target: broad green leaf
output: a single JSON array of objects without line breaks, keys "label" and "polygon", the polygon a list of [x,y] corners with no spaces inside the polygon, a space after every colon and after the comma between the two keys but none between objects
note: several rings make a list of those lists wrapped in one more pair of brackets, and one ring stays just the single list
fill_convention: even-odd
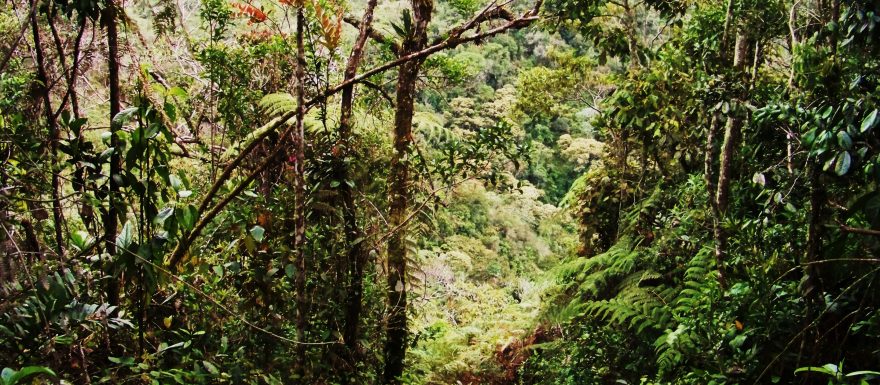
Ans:
[{"label": "broad green leaf", "polygon": [[193,229],[195,225],[198,215],[198,211],[196,207],[191,204],[186,207],[182,209],[176,211],[176,215],[179,223],[181,227],[188,231]]},{"label": "broad green leaf", "polygon": [[207,371],[213,375],[219,375],[219,373],[220,373],[218,369],[215,365],[208,361],[202,361],[203,365]]},{"label": "broad green leaf", "polygon": [[71,233],[70,238],[71,243],[74,247],[80,251],[84,250],[91,246],[95,239],[87,231],[79,230]]},{"label": "broad green leaf", "polygon": [[871,112],[862,122],[861,127],[861,132],[864,133],[871,129],[875,127],[880,120],[880,116],[878,116],[878,109]]},{"label": "broad green leaf", "polygon": [[175,97],[185,98],[188,96],[186,91],[180,87],[176,86],[174,86],[168,90],[168,95]]},{"label": "broad green leaf", "polygon": [[838,140],[838,144],[843,148],[847,150],[851,149],[853,144],[852,140],[850,136],[847,132],[843,131],[839,131],[837,135]]},{"label": "broad green leaf", "polygon": [[112,120],[112,124],[116,127],[120,127],[129,121],[132,117],[139,109],[136,107],[131,107],[119,112],[116,116],[114,116]]},{"label": "broad green leaf", "polygon": [[17,384],[22,380],[30,376],[38,374],[44,374],[52,376],[56,376],[55,372],[46,367],[38,366],[28,366],[30,367],[25,367],[18,371],[16,371],[10,368],[4,368],[2,372],[0,372],[0,377],[5,385],[13,385]]},{"label": "broad green leaf", "polygon": [[174,208],[172,207],[166,207],[159,211],[154,220],[154,223],[158,224],[162,224],[167,218],[171,217],[174,213]]},{"label": "broad green leaf", "polygon": [[255,225],[250,229],[250,233],[253,238],[258,242],[262,242],[262,241],[264,237],[265,229],[259,225]]},{"label": "broad green leaf", "polygon": [[184,189],[185,189],[185,187],[183,181],[178,175],[174,174],[170,174],[168,175],[171,186],[175,191],[180,191]]},{"label": "broad green leaf", "polygon": [[116,242],[117,246],[124,249],[128,248],[131,244],[133,240],[134,234],[134,228],[130,221],[127,221],[123,227],[121,232],[117,235]]},{"label": "broad green leaf", "polygon": [[745,342],[748,336],[744,334],[740,334],[730,341],[730,346],[736,349],[741,347]]},{"label": "broad green leaf", "polygon": [[758,185],[765,186],[766,184],[766,179],[763,173],[755,173],[752,179],[753,183],[760,184]]},{"label": "broad green leaf", "polygon": [[806,132],[802,137],[803,142],[808,146],[812,146],[816,139],[817,131],[815,128]]},{"label": "broad green leaf", "polygon": [[845,151],[839,154],[835,162],[835,173],[840,176],[845,175],[848,171],[851,165],[851,157],[849,153]]}]

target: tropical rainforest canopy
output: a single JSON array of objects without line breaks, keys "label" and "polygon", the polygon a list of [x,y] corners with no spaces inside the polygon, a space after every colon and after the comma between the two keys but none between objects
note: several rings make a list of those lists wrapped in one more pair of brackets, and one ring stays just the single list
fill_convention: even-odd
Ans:
[{"label": "tropical rainforest canopy", "polygon": [[880,115],[880,0],[4,0],[0,15],[0,372],[0,384],[566,384],[880,384]]}]

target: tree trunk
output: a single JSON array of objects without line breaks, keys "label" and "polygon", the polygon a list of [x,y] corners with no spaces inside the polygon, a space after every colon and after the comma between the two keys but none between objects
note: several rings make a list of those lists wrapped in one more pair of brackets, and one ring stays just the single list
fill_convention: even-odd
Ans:
[{"label": "tree trunk", "polygon": [[728,0],[725,19],[722,34],[720,45],[720,51],[722,60],[726,62],[728,57],[728,52],[729,40],[731,32],[735,17],[734,12],[735,0]]},{"label": "tree trunk", "polygon": [[[7,295],[6,288],[6,284],[13,281],[14,277],[13,262],[14,252],[14,248],[12,244],[11,234],[7,233],[8,229],[12,229],[9,219],[9,215],[7,195],[7,191],[0,188],[0,252],[2,252],[2,260],[0,260],[0,294]],[[4,172],[0,176],[0,183],[5,186],[7,182]]]},{"label": "tree trunk", "polygon": [[808,167],[807,173],[809,177],[810,189],[810,208],[807,239],[806,253],[804,262],[805,266],[805,273],[804,282],[802,289],[803,294],[808,301],[815,302],[821,299],[821,278],[817,266],[811,263],[818,260],[821,255],[823,220],[826,195],[820,179],[821,173],[820,165],[815,162]]},{"label": "tree trunk", "polygon": [[[723,227],[724,218],[728,215],[730,187],[732,176],[732,166],[741,134],[743,123],[743,117],[739,115],[738,109],[731,106],[733,110],[725,125],[725,131],[720,153],[720,161],[714,207],[714,223],[713,230],[715,241],[715,255],[716,263],[719,274],[719,283],[723,289],[727,287],[724,264],[727,258],[727,245],[728,235]],[[743,34],[737,34],[734,61],[733,65],[738,77],[742,79],[747,61],[749,42]]]},{"label": "tree trunk", "polygon": [[[348,160],[351,156],[352,134],[351,119],[353,107],[354,84],[342,89],[339,131],[338,155],[336,161],[335,179],[339,184],[339,201],[342,213],[345,238],[348,245],[344,260],[347,266],[348,284],[345,301],[345,314],[343,335],[349,367],[344,372],[343,384],[351,382],[357,378],[357,358],[359,354],[359,326],[361,319],[364,269],[367,259],[367,252],[363,242],[363,232],[358,225],[354,195],[352,187],[349,183],[350,175]],[[357,74],[373,19],[373,12],[379,0],[369,0],[359,27],[359,34],[349,57],[344,75],[344,81],[352,80]]]},{"label": "tree trunk", "polygon": [[[108,198],[108,207],[103,220],[104,232],[105,252],[113,257],[116,253],[115,239],[118,227],[118,215],[116,207],[120,186],[117,179],[121,177],[122,167],[121,163],[120,144],[118,133],[121,127],[111,122],[121,110],[119,75],[118,40],[116,5],[114,1],[108,1],[107,6],[101,13],[107,30],[108,69],[111,139],[110,145],[115,149],[110,158],[110,172]],[[108,304],[119,305],[119,298],[120,282],[111,278],[107,284],[107,290]]]},{"label": "tree trunk", "polygon": [[707,131],[707,139],[705,148],[704,169],[704,178],[709,196],[710,204],[715,211],[716,202],[713,196],[717,190],[717,177],[714,172],[717,159],[716,154],[716,138],[721,121],[720,111],[713,112],[711,121]]},{"label": "tree trunk", "polygon": [[[822,252],[822,244],[824,220],[827,215],[826,211],[827,192],[821,181],[821,165],[814,159],[809,166],[807,171],[810,183],[810,208],[806,250],[804,263],[805,267],[805,281],[802,287],[803,294],[808,301],[816,304],[823,301],[822,294],[822,270],[819,265],[812,263],[820,259]],[[836,22],[840,16],[840,0],[834,0],[829,4],[826,16],[828,22]],[[836,34],[830,34],[828,42],[831,57],[835,64],[837,60],[836,56],[838,43]],[[839,95],[834,88],[830,88],[828,100],[833,100]]]},{"label": "tree trunk", "polygon": [[626,25],[626,36],[630,58],[630,67],[640,67],[643,65],[640,53],[636,31],[637,27],[635,16],[635,12],[628,0],[624,0],[622,4],[624,9],[624,22]]},{"label": "tree trunk", "polygon": [[[390,227],[392,232],[388,242],[387,263],[388,305],[387,338],[384,351],[385,355],[384,384],[400,384],[400,377],[403,372],[408,335],[407,322],[407,310],[406,277],[407,249],[406,245],[407,233],[406,219],[410,199],[409,158],[412,140],[412,124],[416,84],[423,59],[417,59],[405,63],[400,67],[397,80],[394,140],[394,151],[392,160],[389,184],[390,206]],[[413,15],[415,20],[412,34],[405,39],[400,53],[401,57],[418,51],[424,48],[427,41],[427,29],[433,8],[433,0],[412,0]]]},{"label": "tree trunk", "polygon": [[63,262],[64,252],[63,221],[64,222],[60,198],[61,192],[61,182],[59,166],[57,160],[57,150],[60,137],[60,132],[52,110],[51,100],[48,77],[46,72],[45,59],[40,36],[37,12],[32,12],[31,17],[31,26],[34,42],[37,71],[37,79],[44,106],[44,111],[49,130],[48,137],[48,148],[51,168],[52,204],[54,227],[54,234],[59,261]]},{"label": "tree trunk", "polygon": [[296,326],[297,340],[301,342],[297,345],[296,352],[298,361],[296,371],[300,379],[304,379],[307,371],[307,346],[303,343],[306,339],[306,331],[308,327],[308,298],[306,293],[307,265],[305,254],[305,186],[304,163],[305,157],[304,134],[304,125],[305,107],[304,103],[305,85],[305,65],[304,30],[305,26],[304,5],[300,0],[297,10],[296,42],[297,46],[297,57],[296,76],[297,80],[296,91],[297,106],[296,115],[296,127],[293,133],[293,141],[295,149],[294,176],[295,185],[294,190],[295,197],[294,216],[294,237],[293,250],[295,254],[296,273],[295,277],[296,303]]}]

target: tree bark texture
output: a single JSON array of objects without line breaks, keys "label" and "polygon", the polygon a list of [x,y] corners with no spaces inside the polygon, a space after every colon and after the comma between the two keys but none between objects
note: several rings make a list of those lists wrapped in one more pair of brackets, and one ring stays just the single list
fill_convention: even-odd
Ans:
[{"label": "tree bark texture", "polygon": [[31,26],[35,50],[35,55],[37,71],[36,77],[39,84],[38,88],[41,95],[46,122],[49,130],[47,142],[51,168],[51,185],[52,207],[54,226],[54,235],[59,261],[63,261],[64,252],[63,215],[60,198],[61,184],[60,171],[57,162],[57,151],[60,133],[52,108],[48,77],[45,65],[45,56],[42,45],[37,12],[32,12],[31,17]]},{"label": "tree bark texture", "polygon": [[[110,170],[108,198],[108,207],[103,219],[104,225],[104,234],[105,252],[112,257],[116,254],[115,238],[118,230],[118,215],[116,204],[120,187],[118,180],[121,180],[122,167],[120,149],[120,142],[118,134],[120,127],[112,122],[121,109],[119,74],[117,11],[115,2],[109,1],[102,13],[107,32],[107,50],[109,92],[111,139],[110,145],[115,149],[110,158]],[[107,292],[108,302],[112,305],[119,305],[120,282],[111,278],[107,284]]]},{"label": "tree bark texture", "polygon": [[[727,288],[726,274],[724,265],[727,258],[728,236],[723,223],[728,214],[733,167],[733,163],[738,146],[744,121],[743,117],[739,113],[732,105],[732,112],[726,122],[723,141],[721,146],[718,172],[717,177],[717,189],[714,196],[714,217],[713,232],[715,240],[715,248],[714,253],[719,276],[719,283],[723,288]],[[733,66],[737,78],[746,81],[744,75],[749,56],[748,54],[749,40],[745,35],[737,33]],[[739,85],[745,89],[749,88],[745,85]],[[737,100],[731,100],[730,104],[734,104]],[[741,93],[741,97],[747,96]]]},{"label": "tree bark texture", "polygon": [[304,379],[307,370],[306,366],[308,361],[306,345],[302,343],[306,341],[306,331],[308,327],[308,297],[306,291],[307,284],[306,280],[307,262],[305,252],[305,186],[304,163],[305,159],[304,126],[305,107],[304,103],[305,89],[305,67],[306,63],[304,41],[305,18],[304,13],[304,3],[300,0],[297,10],[296,36],[297,54],[296,79],[297,77],[296,94],[297,105],[296,116],[296,126],[293,132],[293,140],[295,156],[294,168],[294,192],[295,196],[294,217],[294,238],[293,249],[296,268],[294,280],[296,295],[296,330],[298,343],[296,351],[298,361],[296,370],[300,379]]},{"label": "tree bark texture", "polygon": [[[346,265],[348,285],[345,298],[345,308],[343,337],[349,363],[343,383],[352,381],[357,375],[358,340],[360,336],[359,325],[361,321],[364,269],[367,259],[367,252],[363,241],[363,232],[358,224],[353,188],[348,182],[351,177],[349,162],[352,155],[352,125],[351,120],[353,107],[354,83],[342,89],[339,131],[338,155],[336,161],[335,179],[339,182],[339,201],[343,219],[344,238],[348,243],[344,261]],[[347,82],[356,76],[363,55],[373,18],[373,13],[378,1],[369,0],[359,27],[359,33],[347,62],[344,78]]]},{"label": "tree bark texture", "polygon": [[[406,289],[407,251],[406,241],[408,232],[405,223],[410,201],[410,175],[409,158],[412,141],[412,126],[416,85],[420,68],[424,60],[419,59],[405,62],[399,69],[396,91],[396,102],[394,136],[394,145],[389,184],[390,206],[390,215],[389,227],[395,231],[389,238],[387,253],[388,314],[385,352],[384,384],[400,384],[400,377],[403,372],[408,335],[407,320],[407,294]],[[403,42],[401,56],[405,56],[422,50],[427,43],[427,30],[433,8],[433,0],[412,0],[414,24],[412,32]]]}]

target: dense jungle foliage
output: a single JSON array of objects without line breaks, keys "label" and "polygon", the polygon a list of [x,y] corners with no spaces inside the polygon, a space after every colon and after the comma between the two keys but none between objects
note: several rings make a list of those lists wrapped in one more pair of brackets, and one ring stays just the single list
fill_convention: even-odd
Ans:
[{"label": "dense jungle foliage", "polygon": [[0,384],[555,384],[880,384],[880,174],[880,0],[3,0],[0,28]]}]

